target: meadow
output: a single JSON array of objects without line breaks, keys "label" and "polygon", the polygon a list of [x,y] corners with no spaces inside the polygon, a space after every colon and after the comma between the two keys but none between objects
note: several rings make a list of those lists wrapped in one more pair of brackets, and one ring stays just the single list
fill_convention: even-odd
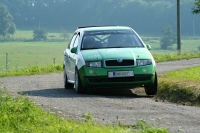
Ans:
[{"label": "meadow", "polygon": [[44,66],[48,64],[54,64],[54,57],[55,59],[55,63],[58,64],[62,64],[63,62],[64,51],[66,48],[68,44],[67,42],[2,42],[4,43],[0,43],[0,71],[6,70],[6,53],[8,53],[8,70],[19,69],[24,67],[28,67],[36,65],[40,65]]},{"label": "meadow", "polygon": [[[69,33],[69,38],[68,38],[64,41],[62,41],[61,33],[57,33],[51,32],[47,34],[48,40],[46,41],[36,42],[30,41],[33,37],[32,38],[33,34],[32,31],[25,31],[17,30],[16,33],[10,38],[15,41],[4,42],[0,42],[0,72],[5,72],[6,68],[6,52],[8,55],[7,70],[14,70],[37,65],[42,66],[54,64],[61,64],[63,63],[64,51],[67,47],[71,36],[71,33]],[[146,44],[150,44],[152,48],[150,51],[154,57],[157,62],[170,60],[174,60],[188,58],[193,58],[200,57],[199,46],[200,48],[200,39],[187,38],[183,40],[182,41],[182,53],[180,54],[179,55],[176,49],[176,45],[172,45],[171,50],[162,50],[160,49],[159,38],[155,38],[143,37],[142,38]]]},{"label": "meadow", "polygon": [[17,30],[17,31],[12,37],[11,35],[11,39],[16,41],[0,42],[0,72],[5,71],[6,69],[6,53],[8,54],[7,58],[8,58],[7,70],[11,70],[20,69],[26,67],[28,67],[38,65],[43,66],[53,64],[62,64],[63,62],[64,51],[68,45],[69,40],[68,39],[64,41],[62,37],[60,37],[60,33],[48,33],[48,41],[42,42],[36,42],[30,41],[33,37],[32,38],[33,34],[32,31],[21,31]]}]

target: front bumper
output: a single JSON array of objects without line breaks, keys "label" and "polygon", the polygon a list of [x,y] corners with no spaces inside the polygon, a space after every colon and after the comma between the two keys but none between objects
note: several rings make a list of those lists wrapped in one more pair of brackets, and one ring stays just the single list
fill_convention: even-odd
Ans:
[{"label": "front bumper", "polygon": [[[155,79],[155,66],[151,65],[146,65],[148,66],[142,66],[117,68],[98,68],[83,66],[83,67],[79,69],[79,73],[81,80],[83,86],[86,87],[126,87],[130,86],[129,87],[133,86],[133,87],[137,86],[148,85],[153,84]],[[109,78],[108,76],[108,72],[110,71],[134,71],[134,76],[132,77],[125,77]]]}]

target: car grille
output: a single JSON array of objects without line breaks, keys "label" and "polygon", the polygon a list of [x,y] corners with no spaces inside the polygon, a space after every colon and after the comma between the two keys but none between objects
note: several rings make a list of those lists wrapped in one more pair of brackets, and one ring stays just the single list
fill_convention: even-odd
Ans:
[{"label": "car grille", "polygon": [[93,78],[89,79],[89,82],[95,83],[106,82],[127,82],[142,81],[147,81],[151,79],[151,76],[147,76],[149,77],[126,77],[112,78]]},{"label": "car grille", "polygon": [[105,61],[105,65],[106,67],[117,66],[134,66],[134,60],[132,59],[127,59],[119,60],[121,59],[117,59],[113,60],[107,60]]}]

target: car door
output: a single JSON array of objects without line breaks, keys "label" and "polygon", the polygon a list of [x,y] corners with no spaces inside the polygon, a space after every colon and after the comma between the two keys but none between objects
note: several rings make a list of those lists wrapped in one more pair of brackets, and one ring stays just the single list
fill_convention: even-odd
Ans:
[{"label": "car door", "polygon": [[76,40],[77,34],[78,33],[75,33],[72,38],[69,45],[68,44],[68,48],[64,51],[64,59],[65,67],[65,71],[67,75],[67,77],[70,82],[74,82],[74,70],[72,69],[75,69],[73,58],[75,54],[73,53],[71,53],[71,49],[73,48],[75,40]]},{"label": "car door", "polygon": [[[77,55],[76,53],[71,53],[70,56],[71,64],[71,68],[70,72],[71,72],[70,76],[72,77],[69,77],[75,81],[75,69],[76,65]],[[77,47],[78,46],[80,42],[79,43],[80,38],[80,34],[78,33],[76,37],[74,42],[73,47]]]}]

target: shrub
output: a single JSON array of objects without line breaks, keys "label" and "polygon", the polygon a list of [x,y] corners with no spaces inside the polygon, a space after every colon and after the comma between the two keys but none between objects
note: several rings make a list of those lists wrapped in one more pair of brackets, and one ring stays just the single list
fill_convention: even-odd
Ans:
[{"label": "shrub", "polygon": [[47,39],[47,34],[45,30],[43,29],[35,29],[33,32],[33,40],[38,41],[42,41],[43,39],[43,41]]},{"label": "shrub", "polygon": [[171,46],[176,43],[176,36],[172,31],[171,27],[170,27],[163,29],[162,32],[164,35],[161,39],[160,42],[161,46],[160,44],[161,48],[161,49],[165,49],[165,50],[169,48]]}]

